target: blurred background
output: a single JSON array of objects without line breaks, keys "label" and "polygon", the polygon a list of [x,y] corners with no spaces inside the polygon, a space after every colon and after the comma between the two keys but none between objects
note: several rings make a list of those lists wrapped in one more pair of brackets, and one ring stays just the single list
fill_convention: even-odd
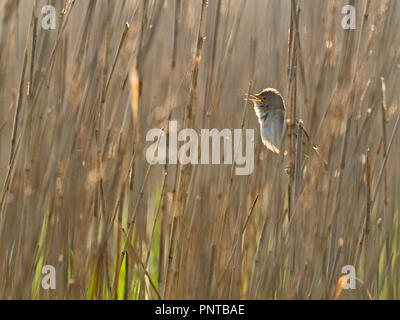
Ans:
[{"label": "blurred background", "polygon": [[[398,126],[400,82],[400,1],[246,0],[125,0],[0,0],[0,299],[398,299],[400,294],[399,243],[399,137]],[[168,120],[178,120],[178,128],[255,129],[255,170],[250,176],[235,176],[234,165],[149,165],[146,160],[146,132],[153,128],[168,128]],[[281,92],[289,107],[304,123],[327,165],[314,155],[305,160],[303,172],[295,177],[285,174],[287,158],[270,153],[261,143],[258,123],[251,104],[244,100],[247,94],[261,91],[264,87],[274,87]],[[344,290],[340,279],[344,265],[354,265],[358,280],[356,290]],[[48,3],[56,7],[56,30],[42,29],[42,7]],[[356,7],[356,30],[343,30],[341,8],[347,4]],[[53,265],[56,271],[56,289],[47,291],[41,287],[43,265]]]}]

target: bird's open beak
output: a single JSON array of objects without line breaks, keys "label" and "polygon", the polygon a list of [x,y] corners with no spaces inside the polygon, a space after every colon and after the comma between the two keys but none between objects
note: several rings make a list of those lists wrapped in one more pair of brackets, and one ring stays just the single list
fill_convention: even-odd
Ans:
[{"label": "bird's open beak", "polygon": [[257,98],[250,98],[247,100],[252,101],[257,103],[261,103],[261,99]]},{"label": "bird's open beak", "polygon": [[246,98],[246,100],[258,103],[261,103],[261,99],[253,95],[249,95],[249,98]]}]

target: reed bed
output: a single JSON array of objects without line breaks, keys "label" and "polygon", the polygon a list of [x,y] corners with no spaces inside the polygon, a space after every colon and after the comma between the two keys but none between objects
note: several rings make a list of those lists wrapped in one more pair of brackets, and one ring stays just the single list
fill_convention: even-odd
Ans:
[{"label": "reed bed", "polygon": [[[356,8],[356,30],[343,30],[341,9],[348,1],[195,0],[48,0],[0,0],[0,299],[396,299],[400,297],[399,166],[400,40],[399,26],[400,6],[399,1],[350,1]],[[146,134],[151,128],[163,128],[167,136],[169,120],[177,121],[179,129],[255,129],[255,165],[253,174],[241,176],[234,175],[235,165],[148,164]],[[256,116],[245,97],[266,87],[275,87],[285,96],[289,119],[301,118],[327,164],[314,155],[305,160],[303,173],[285,172],[285,166],[296,167],[293,144],[288,144],[287,156],[272,154],[262,145]],[[57,30],[43,30],[41,8],[49,3],[57,9]],[[356,290],[345,290],[341,285],[342,267],[354,265],[358,279]],[[41,288],[42,268],[50,264],[56,269],[56,289],[48,290]]]}]

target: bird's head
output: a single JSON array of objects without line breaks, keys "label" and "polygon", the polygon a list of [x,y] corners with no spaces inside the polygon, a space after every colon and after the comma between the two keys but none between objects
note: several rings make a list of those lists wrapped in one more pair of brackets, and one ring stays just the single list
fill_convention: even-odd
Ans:
[{"label": "bird's head", "polygon": [[254,95],[250,95],[250,99],[249,97],[248,100],[253,102],[255,108],[270,109],[285,109],[285,106],[284,101],[280,93],[276,89],[270,88],[266,88],[259,93]]}]

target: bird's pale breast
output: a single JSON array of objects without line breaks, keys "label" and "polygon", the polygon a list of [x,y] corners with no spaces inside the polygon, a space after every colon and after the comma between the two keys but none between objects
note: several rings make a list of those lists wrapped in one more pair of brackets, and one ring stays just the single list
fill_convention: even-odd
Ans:
[{"label": "bird's pale breast", "polygon": [[261,131],[262,141],[267,148],[276,153],[279,153],[279,148],[280,146],[282,133],[284,124],[285,114],[284,110],[270,110],[263,116],[259,117],[260,129]]}]

